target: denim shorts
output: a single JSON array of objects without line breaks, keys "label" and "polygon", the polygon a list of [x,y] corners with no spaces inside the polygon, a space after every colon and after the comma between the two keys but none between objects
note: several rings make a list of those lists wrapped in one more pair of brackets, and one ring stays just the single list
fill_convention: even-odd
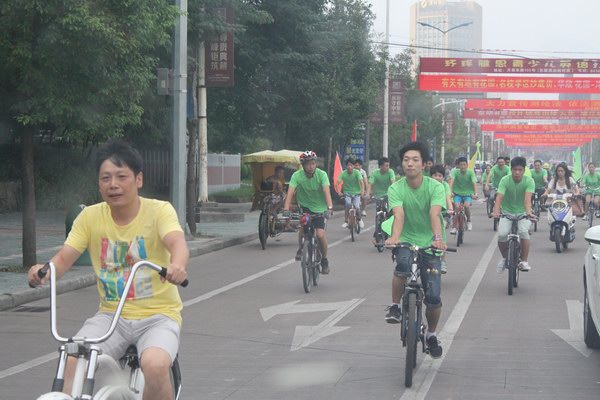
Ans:
[{"label": "denim shorts", "polygon": [[454,203],[460,203],[464,201],[464,203],[471,204],[472,204],[472,199],[471,195],[461,196],[463,195],[456,195],[455,193],[454,200],[453,198]]},{"label": "denim shorts", "polygon": [[[442,306],[441,295],[441,257],[432,254],[422,253],[420,259],[422,266],[420,275],[425,294],[425,298],[424,303],[431,308],[437,308]],[[394,253],[396,261],[396,266],[394,274],[399,277],[411,277],[411,272],[412,254],[410,250],[405,248],[395,248]],[[428,269],[432,272],[427,272]]]}]

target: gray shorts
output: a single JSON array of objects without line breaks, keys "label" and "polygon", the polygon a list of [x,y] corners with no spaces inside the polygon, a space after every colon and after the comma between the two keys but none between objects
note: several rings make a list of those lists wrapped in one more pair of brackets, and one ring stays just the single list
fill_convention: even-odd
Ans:
[{"label": "gray shorts", "polygon": [[[498,242],[504,243],[508,241],[508,236],[511,232],[512,226],[512,221],[507,218],[500,218],[498,226]],[[531,223],[529,219],[523,219],[518,221],[518,235],[521,240],[530,240],[529,230]],[[511,215],[515,217],[519,215],[517,215]]]},{"label": "gray shorts", "polygon": [[[441,293],[441,257],[431,254],[425,253],[421,255],[422,267],[420,277],[425,293],[425,297],[424,302],[428,308],[438,308],[442,306]],[[397,248],[393,250],[396,260],[396,267],[394,273],[395,276],[407,278],[411,276],[411,267],[412,259],[410,250],[405,248]],[[427,272],[428,269],[432,272]]]},{"label": "gray shorts", "polygon": [[[130,345],[136,345],[140,358],[146,348],[155,347],[162,349],[168,353],[173,361],[177,355],[179,345],[180,327],[177,322],[163,315],[158,314],[148,318],[139,320],[120,319],[112,336],[99,345],[103,352],[116,360],[120,359]],[[106,333],[112,320],[113,313],[100,312],[87,320],[76,336],[81,337],[98,338]]]}]

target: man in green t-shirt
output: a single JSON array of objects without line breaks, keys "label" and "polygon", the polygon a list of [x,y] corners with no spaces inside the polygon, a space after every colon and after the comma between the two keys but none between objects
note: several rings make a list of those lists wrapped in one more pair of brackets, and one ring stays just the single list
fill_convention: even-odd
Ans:
[{"label": "man in green t-shirt", "polygon": [[541,199],[545,192],[547,185],[547,171],[542,168],[543,165],[541,160],[534,160],[534,170],[530,172],[535,184],[535,194],[536,192],[541,203],[543,203]]},{"label": "man in green t-shirt", "polygon": [[[535,183],[533,178],[524,175],[527,160],[523,157],[514,157],[511,162],[511,174],[501,179],[498,189],[496,201],[493,213],[493,218],[499,218],[501,213],[513,216],[517,216],[526,214],[531,218],[535,218],[532,212],[532,205],[531,201],[532,195],[535,189]],[[530,246],[530,239],[529,235],[530,219],[523,219],[518,221],[518,234],[521,241],[521,261],[518,268],[522,271],[529,271],[531,268],[528,262],[528,257]],[[505,263],[508,251],[508,239],[512,226],[512,221],[507,218],[501,218],[498,225],[498,246],[503,258],[497,265],[497,272],[502,273],[505,268]]]},{"label": "man in green t-shirt", "polygon": [[592,161],[588,165],[588,169],[589,173],[583,176],[583,185],[585,189],[585,214],[582,220],[587,220],[587,215],[588,209],[593,197],[594,205],[595,203],[596,210],[600,210],[600,173],[598,174],[595,173],[595,165]]},{"label": "man in green t-shirt", "polygon": [[353,204],[356,210],[356,215],[360,228],[364,228],[364,222],[362,221],[361,204],[361,196],[364,196],[365,191],[364,180],[363,176],[358,169],[355,168],[355,163],[352,158],[348,158],[346,162],[346,169],[338,176],[338,183],[342,182],[342,191],[338,190],[337,194],[341,197],[343,196],[345,200],[345,221],[342,227],[347,228],[348,226],[348,220],[349,210],[352,204]]},{"label": "man in green t-shirt", "polygon": [[[290,181],[287,195],[283,209],[285,211],[289,211],[292,200],[295,196],[298,204],[302,212],[315,213],[326,213],[331,214],[333,207],[330,191],[330,183],[326,172],[318,168],[316,164],[317,155],[312,151],[305,151],[300,156],[300,161],[303,167],[293,174]],[[316,230],[315,232],[320,245],[322,257],[321,264],[321,274],[328,274],[330,270],[327,255],[328,246],[325,229],[326,223],[324,216],[312,220]],[[296,260],[300,261],[302,254],[303,229],[299,230],[299,248],[296,255]]]},{"label": "man in green t-shirt", "polygon": [[[489,174],[487,176],[485,184],[485,189],[489,191],[490,187],[494,189],[497,189],[500,181],[502,178],[510,173],[510,168],[506,165],[506,161],[504,157],[501,156],[497,158],[496,165],[492,167]],[[490,195],[494,194],[492,191]]]},{"label": "man in green t-shirt", "polygon": [[[424,160],[429,159],[429,152],[425,144],[418,142],[412,142],[401,148],[399,154],[406,177],[392,184],[388,190],[388,200],[392,216],[382,228],[391,236],[386,241],[386,245],[395,245],[399,243],[408,243],[421,247],[431,246],[443,250],[447,249],[442,234],[442,222],[441,211],[446,205],[444,186],[432,178],[424,175]],[[442,356],[442,348],[437,340],[436,331],[441,312],[441,280],[439,255],[427,252],[422,254],[420,268],[423,285],[426,290],[425,297],[427,325],[426,342],[430,355],[436,359]],[[411,252],[405,248],[394,248],[396,264],[392,284],[392,303],[385,318],[388,323],[401,323],[402,314],[400,304],[407,277],[411,276]]]},{"label": "man in green t-shirt", "polygon": [[396,178],[394,173],[390,166],[389,160],[387,157],[383,157],[378,160],[379,169],[372,172],[368,181],[369,183],[367,193],[367,197],[372,194],[376,199],[381,199],[387,196],[387,192],[390,185],[394,183]]},{"label": "man in green t-shirt", "polygon": [[[450,182],[450,188],[454,195],[455,210],[459,207],[461,203],[464,203],[465,212],[467,219],[467,229],[472,230],[470,207],[472,203],[472,199],[477,199],[477,179],[474,171],[468,168],[468,162],[466,157],[460,157],[458,161],[458,169],[452,174]],[[456,234],[456,229],[454,226],[449,233]]]}]

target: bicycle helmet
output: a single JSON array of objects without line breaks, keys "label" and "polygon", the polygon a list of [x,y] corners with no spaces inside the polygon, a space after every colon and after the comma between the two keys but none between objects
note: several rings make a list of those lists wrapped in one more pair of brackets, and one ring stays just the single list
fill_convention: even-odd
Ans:
[{"label": "bicycle helmet", "polygon": [[299,159],[302,165],[303,164],[307,161],[314,160],[318,159],[316,153],[310,150],[307,150],[300,154]]}]

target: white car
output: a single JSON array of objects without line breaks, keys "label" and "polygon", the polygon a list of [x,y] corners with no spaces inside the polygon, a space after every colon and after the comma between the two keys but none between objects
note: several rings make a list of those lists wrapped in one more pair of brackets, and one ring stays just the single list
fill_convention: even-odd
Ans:
[{"label": "white car", "polygon": [[587,347],[596,349],[600,348],[600,337],[599,333],[600,321],[600,225],[591,228],[586,231],[585,238],[590,244],[586,253],[584,267],[584,325],[584,340]]}]

